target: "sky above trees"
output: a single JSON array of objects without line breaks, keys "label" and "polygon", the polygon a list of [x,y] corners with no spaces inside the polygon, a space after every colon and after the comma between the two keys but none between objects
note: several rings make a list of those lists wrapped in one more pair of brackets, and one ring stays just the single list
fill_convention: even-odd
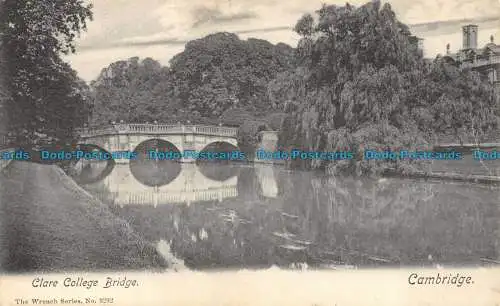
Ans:
[{"label": "sky above trees", "polygon": [[[224,31],[236,33],[243,39],[254,37],[267,40],[273,43],[283,42],[295,47],[299,37],[292,30],[293,25],[305,13],[312,12],[321,6],[321,3],[344,5],[346,1],[332,0],[292,0],[288,1],[270,0],[195,0],[188,1],[177,0],[93,0],[95,20],[89,24],[88,31],[79,40],[77,54],[66,58],[83,79],[89,81],[95,78],[103,67],[114,61],[135,56],[155,58],[165,65],[176,54],[182,51],[186,42],[216,32]],[[461,48],[461,25],[469,23],[479,24],[479,45],[489,42],[489,36],[494,35],[500,42],[500,33],[496,17],[500,11],[500,3],[496,0],[422,0],[418,1],[396,0],[390,2],[399,19],[409,25],[414,33],[424,38],[424,50],[426,56],[433,57],[438,53],[444,53],[446,44],[450,43],[452,51]],[[361,5],[367,1],[349,1],[354,5]]]}]

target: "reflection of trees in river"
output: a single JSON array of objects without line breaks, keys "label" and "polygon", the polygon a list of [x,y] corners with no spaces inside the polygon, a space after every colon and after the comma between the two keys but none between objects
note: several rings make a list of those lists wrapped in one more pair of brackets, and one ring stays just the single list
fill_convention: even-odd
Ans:
[{"label": "reflection of trees in river", "polygon": [[[379,182],[370,180],[360,181],[330,178],[297,181],[295,177],[287,183],[284,194],[288,195],[288,213],[304,216],[298,223],[293,223],[297,230],[308,235],[304,239],[322,242],[318,252],[335,250],[340,254],[350,253],[364,262],[382,262],[386,259],[394,263],[415,264],[426,262],[431,258],[436,261],[451,262],[479,262],[480,257],[498,257],[498,251],[495,247],[495,236],[491,234],[498,226],[499,211],[493,196],[499,192],[466,185],[434,184],[405,180]],[[354,252],[361,251],[365,255]]]},{"label": "reflection of trees in river", "polygon": [[402,180],[375,181],[317,177],[312,172],[288,172],[276,170],[280,197],[275,199],[263,197],[253,169],[242,167],[238,179],[238,197],[217,202],[193,203],[189,206],[160,205],[156,207],[130,206],[115,208],[117,213],[129,220],[135,229],[144,234],[151,242],[165,239],[171,243],[174,252],[191,267],[268,266],[272,264],[287,265],[294,262],[306,262],[313,265],[340,263],[355,265],[403,264],[408,265],[430,263],[429,259],[442,263],[478,263],[481,257],[498,259],[498,250],[493,233],[498,230],[499,211],[497,201],[498,191],[476,186],[459,185]]}]

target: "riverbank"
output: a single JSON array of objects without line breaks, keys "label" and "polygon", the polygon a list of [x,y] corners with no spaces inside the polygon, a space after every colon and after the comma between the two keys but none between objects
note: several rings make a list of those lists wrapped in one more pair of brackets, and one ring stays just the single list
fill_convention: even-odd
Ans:
[{"label": "riverbank", "polygon": [[446,181],[455,181],[475,183],[488,184],[500,184],[500,176],[484,175],[472,174],[466,175],[461,173],[433,172],[429,173],[422,171],[415,171],[411,173],[403,175],[399,172],[388,170],[382,176],[389,177],[400,177],[420,179],[434,179]]},{"label": "riverbank", "polygon": [[15,161],[10,163],[0,174],[0,272],[32,272],[37,271],[64,272],[74,270],[87,270],[98,271],[130,269],[163,269],[169,266],[153,246],[133,231],[126,221],[115,216],[106,205],[94,198],[80,187],[57,166]]}]

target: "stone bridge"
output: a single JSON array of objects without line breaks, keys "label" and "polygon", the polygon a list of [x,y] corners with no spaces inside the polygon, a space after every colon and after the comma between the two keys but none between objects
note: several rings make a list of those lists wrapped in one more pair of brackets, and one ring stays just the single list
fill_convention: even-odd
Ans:
[{"label": "stone bridge", "polygon": [[[107,152],[128,151],[132,152],[148,147],[148,143],[162,143],[169,146],[171,150],[180,152],[192,150],[200,152],[216,144],[225,148],[223,151],[234,151],[238,150],[237,137],[237,128],[217,126],[187,125],[137,124],[125,124],[121,123],[99,128],[84,128],[77,131],[81,144],[94,145]],[[128,163],[129,159],[124,158],[114,161],[118,163]],[[182,162],[194,162],[192,158],[184,159],[183,157]]]}]

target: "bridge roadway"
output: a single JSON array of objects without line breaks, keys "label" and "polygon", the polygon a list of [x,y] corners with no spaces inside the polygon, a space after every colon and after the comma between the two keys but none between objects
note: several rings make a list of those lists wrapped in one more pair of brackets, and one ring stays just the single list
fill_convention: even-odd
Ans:
[{"label": "bridge roadway", "polygon": [[[217,126],[189,125],[135,124],[121,123],[99,128],[85,128],[77,130],[77,135],[79,135],[79,142],[82,144],[94,145],[108,152],[125,151],[133,152],[142,145],[145,146],[148,142],[159,141],[172,146],[181,153],[184,151],[192,150],[200,152],[213,144],[221,144],[227,149],[223,151],[234,151],[238,150],[237,137],[237,128]],[[194,158],[183,158],[181,162],[194,162]],[[118,163],[128,163],[128,159],[114,160]]]}]

